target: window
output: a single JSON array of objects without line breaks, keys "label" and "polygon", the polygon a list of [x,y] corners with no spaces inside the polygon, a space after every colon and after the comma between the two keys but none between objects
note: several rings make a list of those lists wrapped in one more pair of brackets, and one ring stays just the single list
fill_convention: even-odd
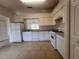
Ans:
[{"label": "window", "polygon": [[39,29],[39,24],[37,23],[32,23],[31,25],[31,29]]},{"label": "window", "polygon": [[39,29],[40,27],[38,19],[39,20],[38,18],[30,18],[32,19],[27,19],[26,22],[26,29]]}]

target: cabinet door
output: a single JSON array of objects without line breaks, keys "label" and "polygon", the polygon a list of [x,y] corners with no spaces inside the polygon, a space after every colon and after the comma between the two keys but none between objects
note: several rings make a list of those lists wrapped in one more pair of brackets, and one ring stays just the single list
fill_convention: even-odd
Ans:
[{"label": "cabinet door", "polygon": [[72,3],[79,3],[79,0],[71,0]]},{"label": "cabinet door", "polygon": [[52,18],[40,18],[39,22],[41,26],[45,26],[52,25]]},{"label": "cabinet door", "polygon": [[76,45],[78,41],[79,43],[79,2],[75,2],[78,1],[79,1],[79,0],[74,0],[74,2],[71,2],[71,13],[70,15],[71,17],[70,23],[71,22],[70,28],[71,26],[70,31],[71,31],[70,34],[70,39],[71,37],[70,41],[71,39],[70,44],[70,59],[79,59],[79,47],[76,47],[75,43]]},{"label": "cabinet door", "polygon": [[61,37],[57,35],[56,40],[57,41],[56,44],[57,49],[64,58],[64,38]]},{"label": "cabinet door", "polygon": [[39,41],[39,37],[37,36],[39,36],[39,32],[32,32],[32,41]]},{"label": "cabinet door", "polygon": [[74,59],[79,59],[79,43],[75,45],[74,48]]},{"label": "cabinet door", "polygon": [[32,32],[23,32],[23,40],[26,41],[32,41]]},{"label": "cabinet door", "polygon": [[43,31],[40,31],[39,34],[39,39],[40,41],[44,41],[44,38]]},{"label": "cabinet door", "polygon": [[49,31],[45,31],[43,32],[44,40],[50,40],[50,32]]},{"label": "cabinet door", "polygon": [[42,41],[50,40],[50,31],[43,31],[39,32],[39,40]]}]

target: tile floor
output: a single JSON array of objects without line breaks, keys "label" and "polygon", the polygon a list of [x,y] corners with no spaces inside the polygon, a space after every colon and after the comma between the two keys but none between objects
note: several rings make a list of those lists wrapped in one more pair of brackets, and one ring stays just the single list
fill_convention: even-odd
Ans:
[{"label": "tile floor", "polygon": [[18,43],[12,44],[10,46],[6,46],[6,47],[0,49],[0,59],[63,59],[61,57],[57,52],[52,46],[50,43],[51,42],[26,42],[22,43]]}]

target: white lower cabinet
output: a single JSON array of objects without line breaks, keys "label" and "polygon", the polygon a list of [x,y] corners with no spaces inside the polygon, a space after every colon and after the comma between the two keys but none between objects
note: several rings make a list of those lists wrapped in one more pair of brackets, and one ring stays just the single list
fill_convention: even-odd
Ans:
[{"label": "white lower cabinet", "polygon": [[43,41],[44,39],[44,34],[41,30],[41,32],[39,32],[39,41]]},{"label": "white lower cabinet", "polygon": [[56,35],[56,48],[63,57],[64,57],[64,38],[58,35]]},{"label": "white lower cabinet", "polygon": [[32,41],[39,41],[39,32],[32,32]]},{"label": "white lower cabinet", "polygon": [[39,40],[42,41],[50,40],[50,31],[43,31],[39,32]]},{"label": "white lower cabinet", "polygon": [[23,32],[23,40],[26,41],[32,41],[32,32]]},{"label": "white lower cabinet", "polygon": [[50,31],[38,31],[36,32],[23,32],[23,40],[26,41],[43,41],[50,40]]},{"label": "white lower cabinet", "polygon": [[48,31],[44,31],[43,34],[44,40],[50,40],[50,32]]}]

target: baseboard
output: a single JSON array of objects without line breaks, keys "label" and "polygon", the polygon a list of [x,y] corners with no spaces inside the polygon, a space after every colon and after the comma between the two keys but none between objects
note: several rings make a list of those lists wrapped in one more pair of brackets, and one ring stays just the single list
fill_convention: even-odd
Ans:
[{"label": "baseboard", "polygon": [[63,59],[64,59],[64,58],[57,49],[55,49],[62,58]]},{"label": "baseboard", "polygon": [[9,45],[9,40],[4,40],[0,41],[0,48],[4,46]]},{"label": "baseboard", "polygon": [[26,42],[50,42],[50,40],[41,40],[39,41],[23,41]]}]

